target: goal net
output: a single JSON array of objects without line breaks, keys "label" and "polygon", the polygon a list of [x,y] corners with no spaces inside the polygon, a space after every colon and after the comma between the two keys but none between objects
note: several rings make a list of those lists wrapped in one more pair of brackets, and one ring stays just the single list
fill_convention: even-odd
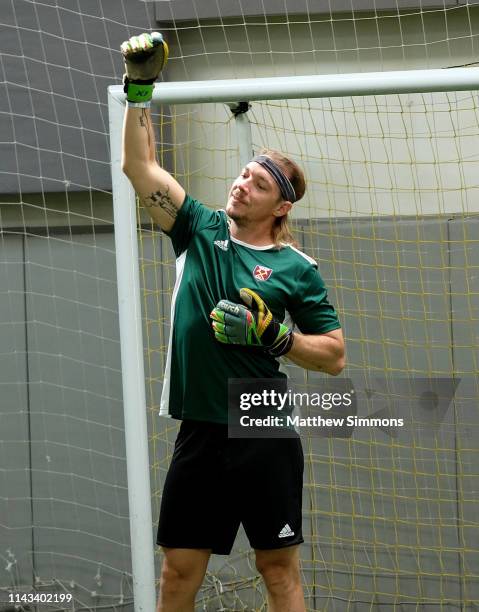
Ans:
[{"label": "goal net", "polygon": [[[120,148],[109,150],[109,134],[121,131],[121,122],[109,125],[107,87],[121,80],[120,42],[134,34],[155,29],[163,32],[172,50],[164,81],[182,81],[354,73],[475,66],[478,60],[479,5],[475,0],[290,1],[146,2],[139,0],[7,0],[1,3],[0,201],[0,608],[75,610],[132,610],[138,581],[132,573],[132,548],[128,494],[120,342],[117,265],[110,166],[118,163]],[[468,91],[350,95],[252,101],[246,116],[254,152],[265,146],[281,149],[305,167],[308,193],[293,209],[293,224],[300,247],[317,260],[345,330],[348,366],[343,376],[351,378],[359,396],[358,418],[406,403],[409,428],[357,427],[346,436],[305,439],[304,535],[302,569],[308,610],[465,609],[479,605],[478,454],[477,380],[478,362],[478,88]],[[158,416],[167,345],[175,262],[168,240],[152,226],[139,206],[131,233],[138,238],[141,294],[137,319],[142,330],[146,396],[153,532],[178,424]],[[224,205],[226,191],[243,164],[237,122],[227,104],[170,102],[154,106],[159,159],[193,195],[215,209]],[[266,610],[265,593],[242,533],[230,558],[213,559],[198,599],[198,610]],[[316,389],[322,377],[291,367],[291,379],[303,389]],[[418,394],[414,380],[454,381],[449,387]],[[157,577],[162,554],[155,555]]]},{"label": "goal net", "polygon": [[[404,419],[405,427],[358,426],[335,437],[319,436],[305,439],[305,543],[301,549],[308,610],[399,608],[402,604],[447,609],[477,600],[477,573],[473,559],[477,552],[477,521],[474,516],[476,477],[474,439],[479,423],[474,407],[477,390],[477,347],[474,338],[477,315],[477,239],[478,99],[473,91],[351,97],[252,102],[248,114],[255,153],[264,146],[284,151],[304,166],[308,181],[307,194],[293,212],[297,240],[304,251],[316,259],[341,319],[347,341],[347,377],[351,378],[358,396],[358,417],[395,415]],[[160,138],[158,158],[194,196],[214,207],[224,207],[227,190],[241,168],[236,122],[227,104],[164,105],[155,117]],[[175,426],[158,418],[161,378],[166,358],[170,299],[176,263],[167,239],[148,226],[141,210],[140,255],[146,336],[146,376],[155,462],[152,473],[157,504],[171,455]],[[245,537],[239,538],[232,559],[212,562],[200,601],[209,609],[265,609],[265,600]],[[302,389],[319,390],[324,382],[323,376],[292,367],[290,376]]]}]

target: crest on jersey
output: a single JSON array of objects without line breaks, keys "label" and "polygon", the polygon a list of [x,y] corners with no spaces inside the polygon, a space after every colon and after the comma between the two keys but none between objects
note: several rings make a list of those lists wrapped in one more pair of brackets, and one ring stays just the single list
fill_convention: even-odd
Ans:
[{"label": "crest on jersey", "polygon": [[253,271],[253,275],[255,279],[262,281],[265,281],[269,279],[273,271],[273,270],[264,266],[258,265],[257,264]]}]

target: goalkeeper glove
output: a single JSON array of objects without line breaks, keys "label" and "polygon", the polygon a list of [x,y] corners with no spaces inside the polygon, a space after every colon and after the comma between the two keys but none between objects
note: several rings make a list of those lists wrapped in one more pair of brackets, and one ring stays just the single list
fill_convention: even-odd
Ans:
[{"label": "goalkeeper glove", "polygon": [[226,300],[221,300],[211,312],[212,326],[217,340],[227,344],[235,344],[260,347],[264,348],[271,356],[278,357],[290,351],[293,343],[293,332],[286,325],[276,320],[265,303],[257,293],[247,288],[241,288],[240,293],[241,298],[248,307]]},{"label": "goalkeeper glove", "polygon": [[132,37],[121,44],[121,51],[125,61],[124,91],[127,95],[128,102],[135,103],[147,103],[151,101],[155,81],[159,74],[166,64],[168,57],[168,47],[161,34],[157,32],[147,33]]}]

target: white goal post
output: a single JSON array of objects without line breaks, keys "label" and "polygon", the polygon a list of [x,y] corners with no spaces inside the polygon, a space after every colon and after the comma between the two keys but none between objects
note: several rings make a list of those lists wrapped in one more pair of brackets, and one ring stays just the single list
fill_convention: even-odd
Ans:
[{"label": "white goal post", "polygon": [[[125,104],[125,97],[122,86],[110,86],[108,93],[112,183],[114,214],[124,410],[127,462],[133,581],[136,611],[151,612],[155,607],[153,540],[148,450],[140,286],[138,258],[136,201],[132,187],[121,169],[121,136]],[[479,67],[444,69],[266,78],[159,83],[154,88],[153,101],[160,104],[172,104],[216,102],[231,104],[256,100],[268,100],[456,91],[471,91],[479,89]],[[242,163],[248,160],[251,149],[251,139],[247,118],[238,114],[240,158]]]}]

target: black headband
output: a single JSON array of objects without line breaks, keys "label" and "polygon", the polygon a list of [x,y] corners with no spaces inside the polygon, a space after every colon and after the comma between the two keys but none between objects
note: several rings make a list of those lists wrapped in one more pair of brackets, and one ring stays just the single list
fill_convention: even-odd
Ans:
[{"label": "black headband", "polygon": [[277,184],[284,200],[294,203],[296,200],[296,196],[295,191],[290,181],[278,165],[269,157],[265,155],[258,155],[251,160],[259,164],[267,170],[273,178]]}]

